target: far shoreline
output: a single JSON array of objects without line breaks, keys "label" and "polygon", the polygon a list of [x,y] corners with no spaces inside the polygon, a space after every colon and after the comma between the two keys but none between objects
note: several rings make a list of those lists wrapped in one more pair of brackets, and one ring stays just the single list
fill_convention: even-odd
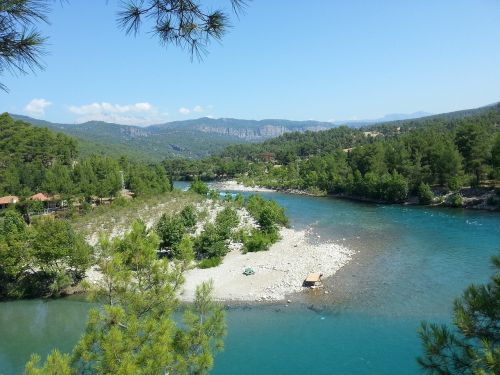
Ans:
[{"label": "far shoreline", "polygon": [[[241,192],[277,192],[285,194],[315,197],[329,197],[343,200],[373,204],[389,205],[412,206],[434,208],[442,208],[476,210],[491,212],[500,212],[500,208],[486,204],[486,198],[482,199],[476,196],[465,198],[465,204],[459,207],[450,205],[443,202],[424,205],[418,203],[416,197],[410,197],[406,200],[401,202],[389,202],[363,197],[354,196],[342,193],[336,194],[321,193],[321,194],[298,189],[276,188],[272,188],[260,186],[247,186],[233,179],[227,180],[217,180],[213,181],[215,187],[220,190],[225,190]],[[480,199],[484,203],[477,203]],[[475,203],[475,205],[470,203]]]}]

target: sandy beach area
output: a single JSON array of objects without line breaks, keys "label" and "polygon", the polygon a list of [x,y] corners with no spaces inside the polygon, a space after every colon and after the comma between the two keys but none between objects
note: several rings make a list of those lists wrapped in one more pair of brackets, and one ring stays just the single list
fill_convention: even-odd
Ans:
[{"label": "sandy beach area", "polygon": [[[277,301],[284,300],[288,294],[299,292],[304,289],[302,283],[309,272],[322,272],[324,277],[331,276],[350,260],[353,253],[352,251],[340,245],[332,243],[312,243],[308,232],[285,228],[280,231],[282,239],[271,247],[269,251],[242,254],[239,249],[233,249],[224,259],[223,263],[217,267],[206,269],[192,269],[185,274],[186,282],[180,298],[184,301],[193,301],[196,286],[205,281],[213,280],[216,299],[222,301]],[[246,276],[242,274],[246,267],[250,267],[255,271],[254,275]]]},{"label": "sandy beach area", "polygon": [[274,192],[274,190],[268,188],[255,186],[256,187],[251,187],[241,184],[234,180],[229,180],[227,181],[222,181],[214,183],[214,187],[219,190],[241,191],[250,192]]}]

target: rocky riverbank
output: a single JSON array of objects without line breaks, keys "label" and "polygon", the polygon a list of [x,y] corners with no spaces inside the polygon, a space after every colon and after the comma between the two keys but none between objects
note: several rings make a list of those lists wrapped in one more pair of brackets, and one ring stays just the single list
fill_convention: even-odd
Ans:
[{"label": "rocky riverbank", "polygon": [[[354,252],[342,246],[331,242],[316,243],[311,236],[310,232],[285,228],[280,231],[281,240],[271,246],[270,250],[262,252],[242,254],[239,248],[234,248],[224,259],[223,263],[215,268],[190,270],[185,274],[186,280],[181,298],[185,301],[193,301],[196,286],[203,282],[212,280],[214,284],[215,298],[222,301],[278,301],[285,300],[287,295],[304,290],[303,281],[310,272],[320,272],[325,277],[331,276],[347,263],[351,258]],[[246,276],[242,273],[248,266],[255,271],[254,275]]]}]

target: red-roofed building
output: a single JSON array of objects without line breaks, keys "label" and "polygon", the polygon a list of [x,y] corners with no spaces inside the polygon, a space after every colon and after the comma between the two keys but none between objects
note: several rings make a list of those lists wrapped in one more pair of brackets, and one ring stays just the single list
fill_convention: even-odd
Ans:
[{"label": "red-roofed building", "polygon": [[2,210],[6,208],[10,205],[15,204],[19,202],[19,198],[16,196],[3,196],[5,197],[0,197],[0,210]]},{"label": "red-roofed building", "polygon": [[61,208],[65,205],[65,202],[61,200],[59,196],[49,196],[43,193],[37,193],[29,198],[29,200],[34,201],[38,201],[43,203],[44,213],[48,213],[52,212]]},{"label": "red-roofed building", "polygon": [[51,198],[43,193],[38,193],[28,198],[31,200],[44,202],[51,201]]}]

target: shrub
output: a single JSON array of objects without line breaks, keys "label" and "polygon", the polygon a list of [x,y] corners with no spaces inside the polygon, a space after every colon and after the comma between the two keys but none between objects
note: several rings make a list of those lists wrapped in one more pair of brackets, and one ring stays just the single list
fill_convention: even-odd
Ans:
[{"label": "shrub", "polygon": [[277,225],[288,225],[288,219],[285,214],[284,208],[280,206],[274,201],[265,199],[260,196],[256,195],[252,195],[246,202],[246,207],[251,215],[257,220],[263,229],[275,227]]},{"label": "shrub", "polygon": [[218,233],[220,237],[224,240],[229,239],[232,229],[238,226],[239,222],[239,217],[235,209],[231,207],[226,207],[220,212],[219,212],[215,220],[215,225]]},{"label": "shrub", "polygon": [[420,204],[427,205],[432,203],[434,198],[434,195],[428,184],[422,183],[421,183],[418,189],[417,194],[419,201]]},{"label": "shrub", "polygon": [[156,232],[160,238],[160,246],[163,248],[173,249],[181,240],[186,231],[186,230],[182,216],[173,216],[173,217],[163,214],[160,219],[156,227]]},{"label": "shrub", "polygon": [[79,210],[81,214],[85,214],[91,212],[92,210],[92,206],[89,202],[85,201],[84,201],[80,204],[79,209]]},{"label": "shrub", "polygon": [[196,211],[193,205],[189,205],[185,207],[184,208],[180,213],[183,223],[185,227],[190,229],[194,227],[196,224],[197,220],[197,216]]},{"label": "shrub", "polygon": [[213,200],[217,200],[221,198],[220,193],[216,190],[209,190],[208,195],[209,198]]},{"label": "shrub", "polygon": [[222,257],[211,257],[213,258],[208,258],[201,260],[198,264],[198,268],[204,269],[209,268],[215,267],[221,264],[222,262]]},{"label": "shrub", "polygon": [[271,245],[279,239],[279,235],[275,232],[267,233],[257,229],[253,229],[250,234],[243,236],[243,243],[244,247],[243,248],[245,252],[253,252],[264,251],[268,250]]},{"label": "shrub", "polygon": [[463,205],[463,200],[462,196],[458,193],[453,193],[448,199],[448,204],[453,207],[462,207]]},{"label": "shrub", "polygon": [[209,223],[205,225],[203,232],[196,238],[195,243],[195,250],[198,258],[204,258],[221,257],[225,256],[229,249],[228,248],[224,240],[220,235],[215,225]]},{"label": "shrub", "polygon": [[234,199],[235,204],[239,207],[243,207],[245,202],[245,199],[243,195],[239,193],[238,193]]},{"label": "shrub", "polygon": [[207,184],[202,181],[198,179],[195,179],[191,184],[189,191],[191,191],[201,195],[207,195],[209,192],[209,188]]}]

